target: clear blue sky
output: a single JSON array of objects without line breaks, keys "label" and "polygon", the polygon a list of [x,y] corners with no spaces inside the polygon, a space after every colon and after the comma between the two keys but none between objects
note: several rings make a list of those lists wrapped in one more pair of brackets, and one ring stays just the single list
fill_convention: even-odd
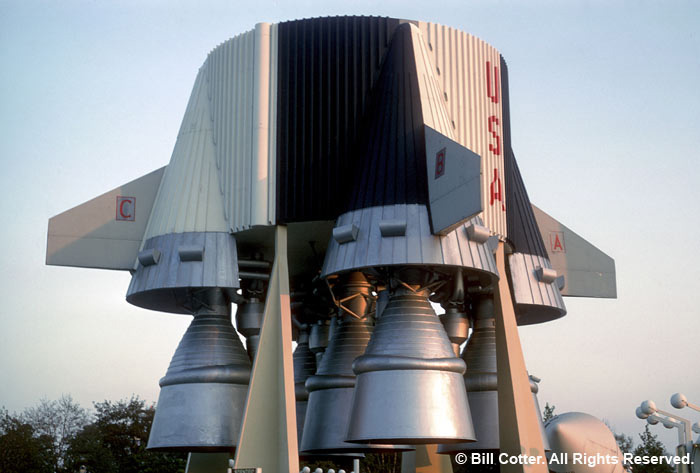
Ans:
[{"label": "clear blue sky", "polygon": [[[700,146],[700,8],[693,2],[522,1],[368,2],[297,1],[293,2],[190,2],[0,1],[0,145],[3,230],[0,235],[0,404],[15,411],[68,392],[82,404],[138,394],[150,401],[157,400],[159,381],[188,322],[188,317],[145,311],[125,303],[128,273],[44,266],[47,218],[168,163],[196,72],[214,46],[262,21],[275,22],[303,17],[348,14],[382,15],[439,22],[475,34],[499,49],[509,63],[513,143],[531,200],[617,260],[618,300],[566,299],[569,315],[558,321],[521,330],[528,370],[541,377],[540,403],[555,403],[558,412],[583,411],[607,419],[617,430],[635,435],[645,425],[634,417],[634,407],[646,397],[671,410],[668,399],[677,390],[700,404],[700,311],[697,300],[700,289],[700,199],[698,162]],[[675,444],[675,432],[653,428],[669,446]],[[700,414],[683,411],[695,422]]]}]

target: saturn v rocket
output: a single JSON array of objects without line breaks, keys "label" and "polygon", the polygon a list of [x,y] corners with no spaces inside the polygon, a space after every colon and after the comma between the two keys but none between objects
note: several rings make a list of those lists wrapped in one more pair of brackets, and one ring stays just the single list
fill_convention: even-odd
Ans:
[{"label": "saturn v rocket", "polygon": [[[261,426],[280,426],[271,436],[282,439],[288,455],[361,456],[367,452],[410,451],[419,445],[438,444],[440,453],[502,449],[503,389],[509,358],[499,355],[499,315],[509,306],[518,325],[543,323],[566,315],[562,296],[615,297],[614,260],[530,203],[511,145],[507,64],[495,48],[467,33],[433,23],[374,17],[332,17],[260,25],[213,48],[199,70],[169,164],[49,220],[47,264],[125,270],[133,275],[125,297],[130,304],[154,310],[193,316],[163,378],[148,449],[200,452],[236,452],[237,465],[268,461],[259,455],[244,461],[244,452],[252,452]],[[528,396],[536,391],[536,382],[526,378]],[[293,470],[296,460],[291,460],[277,471]],[[231,305],[237,305],[234,327]]]}]

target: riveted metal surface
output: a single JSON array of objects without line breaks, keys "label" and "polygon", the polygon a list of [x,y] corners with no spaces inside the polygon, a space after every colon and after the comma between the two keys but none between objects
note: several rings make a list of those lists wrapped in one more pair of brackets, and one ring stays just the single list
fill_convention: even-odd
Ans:
[{"label": "riveted metal surface", "polygon": [[385,369],[365,371],[354,369],[358,375],[347,440],[355,442],[379,442],[417,444],[467,441],[475,439],[462,374],[465,368],[463,362],[454,356],[453,349],[445,331],[427,299],[427,290],[416,294],[400,286],[392,295],[378,322],[364,355],[355,362],[354,368],[362,364],[364,358],[386,359],[388,367],[393,358],[403,359],[408,357],[418,362],[452,359],[461,363],[459,373],[453,370],[421,369]]},{"label": "riveted metal surface", "polygon": [[[133,275],[127,293],[127,301],[139,307],[173,313],[192,313],[187,306],[191,292],[204,288],[221,288],[231,295],[239,285],[236,241],[233,236],[226,232],[188,232],[186,233],[171,233],[151,238],[145,242],[143,251],[157,250],[161,253],[158,263],[146,266],[139,262]],[[180,247],[194,247],[203,248],[201,261],[182,261],[179,254]]]},{"label": "riveted metal surface", "polygon": [[148,448],[155,450],[200,452],[223,451],[233,451],[237,443],[242,419],[251,367],[248,357],[230,321],[229,304],[215,306],[215,312],[201,311],[197,313],[178,346],[165,376],[160,383],[162,387],[149,439]]},{"label": "riveted metal surface", "polygon": [[508,256],[511,283],[514,299],[514,306],[518,325],[525,325],[545,322],[559,318],[566,314],[564,303],[556,281],[549,283],[540,281],[537,275],[538,268],[552,269],[548,259],[537,255],[518,253],[514,253]]},{"label": "riveted metal surface", "polygon": [[[411,264],[433,266],[458,266],[472,269],[488,280],[498,276],[493,255],[485,243],[481,243],[468,239],[467,228],[473,223],[481,225],[480,217],[475,217],[444,236],[438,236],[431,233],[427,209],[424,205],[406,205],[402,204],[367,208],[348,212],[340,216],[337,221],[337,226],[355,225],[358,229],[356,240],[340,244],[334,239],[330,239],[321,275],[326,276],[351,270],[380,266],[390,266]],[[383,237],[379,225],[382,220],[402,219],[406,221],[406,231],[404,236]]]}]

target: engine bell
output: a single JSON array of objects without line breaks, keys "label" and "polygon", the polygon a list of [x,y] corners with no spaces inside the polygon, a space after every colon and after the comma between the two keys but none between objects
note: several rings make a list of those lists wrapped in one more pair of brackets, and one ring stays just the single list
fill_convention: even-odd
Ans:
[{"label": "engine bell", "polygon": [[297,346],[293,354],[293,359],[295,390],[297,427],[297,436],[298,444],[301,444],[302,435],[308,400],[308,392],[305,387],[305,383],[308,378],[316,372],[316,358],[309,348],[309,329],[308,325],[304,324],[299,329],[299,334],[297,340]]},{"label": "engine bell", "polygon": [[470,441],[475,439],[463,378],[465,363],[454,355],[453,348],[443,327],[428,301],[429,291],[416,285],[401,283],[392,292],[389,302],[377,324],[365,353],[354,362],[353,369],[357,377],[350,424],[347,437],[347,441],[360,442],[423,444]]},{"label": "engine bell", "polygon": [[306,387],[309,393],[309,398],[300,450],[303,454],[361,453],[409,450],[407,446],[355,444],[345,441],[355,383],[355,376],[352,369],[352,362],[364,352],[373,330],[372,320],[369,314],[372,305],[371,286],[362,273],[357,272],[349,275],[342,289],[341,299],[337,302],[340,308],[339,321],[316,373],[307,380]]},{"label": "engine bell", "polygon": [[[496,451],[500,449],[498,406],[498,394],[496,340],[493,299],[489,297],[482,297],[476,303],[474,321],[474,329],[462,354],[467,366],[467,370],[464,377],[477,441],[475,442],[440,445],[438,452],[446,454],[464,451]],[[536,396],[537,390],[536,378],[530,377],[530,384],[541,432],[545,432]],[[545,450],[550,450],[544,435]]]},{"label": "engine bell", "polygon": [[251,362],[254,361],[259,342],[264,312],[264,303],[258,298],[253,296],[243,303],[239,304],[236,314],[236,325],[237,329],[246,339],[246,346],[248,355]]},{"label": "engine bell", "polygon": [[165,376],[160,381],[161,389],[147,448],[151,450],[201,452],[233,452],[238,441],[248,388],[251,366],[249,358],[231,323],[230,304],[221,291],[215,289],[208,292],[206,300],[194,312],[194,318],[179,344]]}]

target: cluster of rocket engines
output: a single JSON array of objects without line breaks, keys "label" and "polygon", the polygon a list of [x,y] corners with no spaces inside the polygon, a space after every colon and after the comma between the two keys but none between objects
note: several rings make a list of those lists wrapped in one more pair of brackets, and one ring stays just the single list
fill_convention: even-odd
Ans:
[{"label": "cluster of rocket engines", "polygon": [[[394,268],[380,278],[357,271],[341,274],[307,294],[296,294],[293,304],[297,345],[293,356],[299,450],[301,455],[344,456],[360,457],[366,452],[407,451],[417,444],[441,444],[439,452],[448,453],[469,450],[495,450],[499,449],[494,308],[489,289],[474,285],[467,295],[461,270],[447,280],[436,271],[406,266]],[[213,290],[198,294],[201,305],[193,310],[194,319],[177,349],[166,375],[160,382],[161,392],[148,447],[155,450],[234,451],[245,404],[248,380],[262,323],[263,308],[262,295],[246,288],[235,315],[237,330],[246,337],[247,351],[231,325],[231,313],[221,290]],[[440,301],[446,312],[438,317],[430,301]],[[467,339],[470,326],[473,332],[460,357],[460,345]],[[531,378],[533,397],[537,392],[536,378]],[[316,320],[304,308],[312,306]]]},{"label": "cluster of rocket engines", "polygon": [[[493,450],[499,447],[493,284],[499,277],[493,254],[498,236],[473,212],[449,222],[448,228],[434,228],[440,205],[432,203],[427,181],[434,179],[426,165],[432,133],[449,141],[441,172],[454,173],[460,146],[455,140],[454,126],[436,82],[425,74],[429,69],[425,43],[415,24],[396,24],[367,97],[363,118],[351,147],[358,155],[349,169],[345,193],[338,201],[321,265],[292,277],[292,311],[297,345],[293,357],[299,454],[360,456],[368,452],[407,451],[417,444],[440,444],[443,453],[474,449]],[[145,240],[127,297],[130,302],[161,310],[171,306],[195,316],[160,384],[162,388],[148,448],[163,450],[208,451],[235,450],[267,295],[265,273],[271,262],[254,257],[255,244],[237,245],[238,233],[163,234]],[[206,257],[216,257],[215,265],[224,271],[241,270],[216,286],[170,285],[161,283],[193,260],[207,264]],[[247,351],[239,340],[231,323],[230,301],[237,303],[236,328],[246,339]],[[187,113],[199,108],[197,86]],[[461,209],[469,203],[454,198],[447,205]],[[322,30],[324,23],[309,21],[305,27]],[[445,313],[438,317],[431,302],[443,306]],[[459,347],[467,340],[470,327],[473,333],[462,354]],[[154,251],[159,254],[160,263],[153,264]],[[533,396],[538,386],[532,381]]]},{"label": "cluster of rocket engines", "polygon": [[[563,316],[562,278],[553,270],[511,149],[506,66],[497,50],[464,32],[432,24],[383,18],[348,17],[311,19],[257,27],[215,48],[199,71],[169,166],[117,190],[117,219],[76,237],[77,223],[61,225],[60,215],[49,226],[49,263],[131,270],[132,276],[126,299],[139,307],[194,316],[163,378],[148,449],[199,452],[235,451],[239,437],[252,367],[256,357],[274,251],[272,236],[276,225],[287,226],[291,308],[296,346],[293,357],[299,451],[302,455],[361,456],[368,452],[407,451],[419,444],[439,444],[440,453],[499,449],[494,284],[502,277],[510,281],[518,324],[540,323]],[[499,274],[493,255],[499,241],[507,246],[507,274]],[[530,377],[533,396],[537,393],[537,378]],[[433,308],[439,304],[445,312],[438,316]],[[237,304],[234,329],[231,306]]]}]

